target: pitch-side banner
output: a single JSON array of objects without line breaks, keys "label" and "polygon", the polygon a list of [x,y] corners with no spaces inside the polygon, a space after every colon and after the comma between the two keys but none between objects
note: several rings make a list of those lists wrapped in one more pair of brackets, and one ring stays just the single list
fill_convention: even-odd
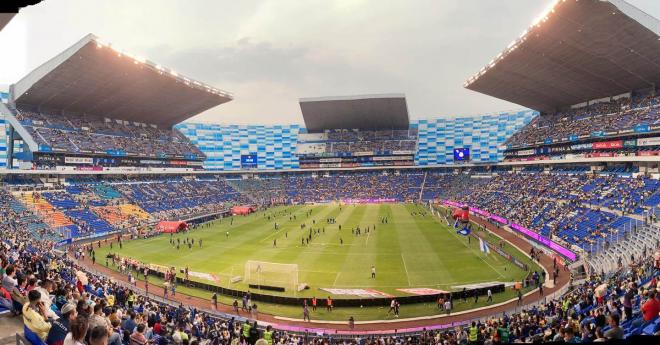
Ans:
[{"label": "pitch-side banner", "polygon": [[429,295],[444,294],[449,293],[448,291],[435,289],[431,288],[405,288],[401,289],[397,289],[397,291],[399,291],[410,294],[417,295]]},{"label": "pitch-side banner", "polygon": [[390,298],[395,296],[383,292],[372,289],[345,289],[325,288],[321,288],[321,290],[328,292],[334,295],[348,295],[362,297],[378,298],[385,297]]}]

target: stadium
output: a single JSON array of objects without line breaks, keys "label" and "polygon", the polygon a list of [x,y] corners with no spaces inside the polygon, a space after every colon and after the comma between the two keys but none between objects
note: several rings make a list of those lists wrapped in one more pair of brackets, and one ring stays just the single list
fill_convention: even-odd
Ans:
[{"label": "stadium", "polygon": [[660,225],[657,218],[660,196],[660,21],[622,0],[558,0],[504,50],[473,76],[467,76],[464,88],[525,107],[521,110],[455,118],[411,118],[405,93],[339,95],[297,98],[303,124],[215,124],[190,122],[192,117],[241,97],[120,49],[91,33],[10,85],[0,104],[0,274],[0,331],[0,344],[253,344],[446,344],[618,340],[639,341],[660,335]]}]

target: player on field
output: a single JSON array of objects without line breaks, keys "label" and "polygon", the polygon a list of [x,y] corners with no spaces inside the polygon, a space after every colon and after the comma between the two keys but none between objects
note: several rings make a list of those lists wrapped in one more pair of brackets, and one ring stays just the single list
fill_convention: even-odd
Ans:
[{"label": "player on field", "polygon": [[303,319],[304,321],[311,322],[310,315],[309,316],[309,311],[307,303],[307,300],[304,300],[303,307]]},{"label": "player on field", "polygon": [[371,268],[371,278],[374,279],[376,278],[376,270],[374,265],[372,265]]},{"label": "player on field", "polygon": [[390,305],[390,307],[387,313],[388,317],[390,313],[395,311],[396,301],[396,299],[392,299]]}]

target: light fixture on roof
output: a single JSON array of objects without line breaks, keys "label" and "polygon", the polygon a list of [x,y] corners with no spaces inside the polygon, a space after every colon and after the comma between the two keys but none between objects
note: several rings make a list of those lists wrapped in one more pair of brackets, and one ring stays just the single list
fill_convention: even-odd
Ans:
[{"label": "light fixture on roof", "polygon": [[169,72],[171,75],[176,77],[177,75],[178,77],[178,73],[176,71],[172,70],[169,71]]},{"label": "light fixture on roof", "polygon": [[547,20],[547,18],[548,14],[552,11],[558,2],[558,0],[551,2],[551,4],[537,17],[536,17],[532,23],[532,26],[536,26],[539,27],[541,21],[543,21]]}]

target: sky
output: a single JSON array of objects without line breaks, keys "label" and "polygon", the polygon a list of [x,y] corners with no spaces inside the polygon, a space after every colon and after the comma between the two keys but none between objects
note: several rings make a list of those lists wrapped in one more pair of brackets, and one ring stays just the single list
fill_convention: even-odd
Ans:
[{"label": "sky", "polygon": [[[119,48],[175,70],[179,73],[234,94],[234,100],[194,117],[188,121],[227,124],[303,124],[298,98],[387,93],[405,93],[411,119],[473,115],[519,109],[520,106],[465,89],[463,84],[524,31],[553,0],[230,0],[46,0],[40,4],[23,9],[0,33],[0,86],[13,83],[87,34],[92,33]],[[634,5],[656,18],[660,18],[660,0],[628,0]]]}]

